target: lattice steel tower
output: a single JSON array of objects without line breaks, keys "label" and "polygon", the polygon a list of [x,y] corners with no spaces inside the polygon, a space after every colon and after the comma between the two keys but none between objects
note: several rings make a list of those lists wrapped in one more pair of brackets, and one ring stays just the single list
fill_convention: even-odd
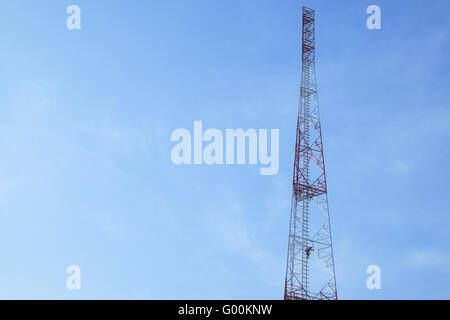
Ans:
[{"label": "lattice steel tower", "polygon": [[337,294],[328,201],[324,158],[315,69],[315,11],[303,6],[302,15],[302,66],[301,85],[296,137],[293,183],[287,263],[284,300],[337,299]]}]

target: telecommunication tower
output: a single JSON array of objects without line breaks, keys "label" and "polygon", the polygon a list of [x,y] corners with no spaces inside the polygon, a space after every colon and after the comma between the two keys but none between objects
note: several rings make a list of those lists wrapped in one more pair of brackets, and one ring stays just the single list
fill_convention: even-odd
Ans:
[{"label": "telecommunication tower", "polygon": [[297,120],[297,124],[293,178],[293,188],[291,208],[287,263],[284,296],[284,300],[337,300],[337,293],[328,201],[325,167],[318,99],[315,66],[315,11],[303,6],[302,13],[302,69],[299,108]]}]

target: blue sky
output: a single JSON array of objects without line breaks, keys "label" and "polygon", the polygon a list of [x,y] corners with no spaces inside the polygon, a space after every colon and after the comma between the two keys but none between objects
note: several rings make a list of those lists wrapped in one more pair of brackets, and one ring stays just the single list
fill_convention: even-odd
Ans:
[{"label": "blue sky", "polygon": [[[309,5],[317,11],[317,71],[339,296],[344,299],[407,299],[450,298],[449,171],[450,148],[449,63],[450,2],[444,0],[426,1],[122,1],[21,1],[4,2],[0,14],[0,146],[2,153],[0,160],[0,298],[81,299],[105,298],[144,299],[282,299],[286,258],[294,142],[300,73],[300,6]],[[258,166],[174,166],[170,157],[172,131],[178,128],[192,129],[194,120],[202,120],[205,128],[280,128],[280,170],[276,176],[260,176]],[[81,7],[83,29],[71,31],[66,28],[66,8],[73,3]],[[73,264],[81,266],[82,288],[77,292],[66,289],[66,267]],[[378,3],[382,14],[382,31],[366,29],[366,7]],[[366,289],[366,268],[374,263],[382,269],[381,291]]]}]

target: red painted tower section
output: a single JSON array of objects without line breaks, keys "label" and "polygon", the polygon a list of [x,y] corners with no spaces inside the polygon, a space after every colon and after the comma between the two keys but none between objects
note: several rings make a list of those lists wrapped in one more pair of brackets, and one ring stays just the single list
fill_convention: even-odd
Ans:
[{"label": "red painted tower section", "polygon": [[293,183],[288,250],[284,300],[337,300],[337,293],[328,201],[325,165],[322,138],[322,132],[319,114],[319,108],[315,67],[315,11],[303,6],[302,15],[302,70],[299,109],[298,113],[293,178]]}]

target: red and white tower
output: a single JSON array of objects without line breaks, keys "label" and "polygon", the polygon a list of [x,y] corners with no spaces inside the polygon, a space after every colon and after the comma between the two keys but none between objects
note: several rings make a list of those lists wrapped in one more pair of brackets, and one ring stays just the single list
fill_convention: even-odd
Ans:
[{"label": "red and white tower", "polygon": [[302,15],[302,70],[299,109],[298,113],[293,178],[293,189],[291,207],[289,239],[284,298],[286,300],[332,300],[337,299],[337,293],[328,201],[325,167],[318,99],[315,69],[315,11],[303,6]]}]

